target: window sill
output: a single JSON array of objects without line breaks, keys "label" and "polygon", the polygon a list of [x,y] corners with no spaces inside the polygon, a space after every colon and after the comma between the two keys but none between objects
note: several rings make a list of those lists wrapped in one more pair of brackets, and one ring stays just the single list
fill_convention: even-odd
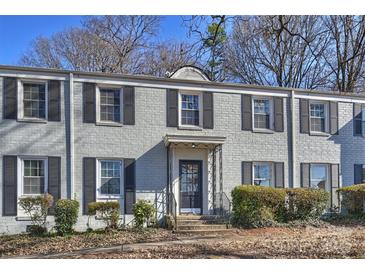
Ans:
[{"label": "window sill", "polygon": [[46,124],[48,121],[45,119],[29,118],[20,118],[16,120],[19,122],[34,123],[39,123]]},{"label": "window sill", "polygon": [[97,197],[97,201],[113,200],[118,200],[122,199],[122,195],[100,195],[98,196]]},{"label": "window sill", "polygon": [[31,221],[31,218],[27,216],[17,216],[15,217],[16,221]]},{"label": "window sill", "polygon": [[99,126],[103,126],[118,127],[122,127],[123,125],[122,123],[114,122],[104,122],[100,121],[95,123],[97,124],[95,125]]},{"label": "window sill", "polygon": [[323,132],[310,132],[309,135],[312,136],[327,137],[329,137],[331,134]]},{"label": "window sill", "polygon": [[274,131],[270,129],[253,129],[253,131],[251,132],[257,133],[272,134],[274,133]]},{"label": "window sill", "polygon": [[202,131],[203,129],[202,127],[196,126],[188,126],[180,125],[178,128],[178,129],[183,130],[199,131]]}]

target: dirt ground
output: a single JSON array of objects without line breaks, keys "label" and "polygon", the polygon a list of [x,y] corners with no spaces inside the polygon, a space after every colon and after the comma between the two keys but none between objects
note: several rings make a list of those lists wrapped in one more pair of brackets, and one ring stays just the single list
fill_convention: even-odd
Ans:
[{"label": "dirt ground", "polygon": [[324,228],[307,227],[305,228],[265,228],[245,230],[240,230],[230,235],[223,237],[201,239],[197,239],[195,243],[160,246],[149,248],[140,248],[132,250],[70,255],[62,258],[87,258],[110,259],[145,259],[154,258],[159,259],[164,258],[168,259],[199,258],[294,258],[365,258],[365,227],[339,227],[331,226]]},{"label": "dirt ground", "polygon": [[[50,254],[54,254],[48,258],[113,258],[117,259],[178,258],[365,258],[365,226],[340,226],[328,225],[320,227],[307,226],[303,227],[259,228],[255,229],[235,230],[223,235],[178,235],[162,229],[142,232],[119,232],[104,234],[82,234],[67,238],[57,237],[49,237],[37,238],[24,235],[20,236],[10,236],[0,237],[0,256],[20,256],[29,255]],[[114,246],[113,248],[105,249],[102,248]],[[86,253],[84,248],[89,248]]]},{"label": "dirt ground", "polygon": [[166,258],[170,259],[185,258],[293,258],[365,258],[365,227],[344,227],[330,226],[318,228],[313,227],[299,228],[265,228],[245,230],[239,230],[232,234],[215,238],[198,239],[195,243],[187,244],[178,244],[145,248],[139,248],[132,250],[82,254],[76,254],[60,257],[65,258],[101,258],[128,259]]}]

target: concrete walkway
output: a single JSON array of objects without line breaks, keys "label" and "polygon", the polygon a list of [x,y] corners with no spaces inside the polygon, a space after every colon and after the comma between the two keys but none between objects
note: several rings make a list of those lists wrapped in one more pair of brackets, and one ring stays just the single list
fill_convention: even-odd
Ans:
[{"label": "concrete walkway", "polygon": [[150,248],[162,246],[183,245],[188,245],[193,244],[210,242],[220,240],[218,241],[223,241],[236,239],[240,237],[240,236],[232,232],[231,234],[225,233],[224,236],[219,234],[213,235],[185,236],[181,237],[176,240],[169,241],[151,242],[137,243],[125,244],[114,246],[109,247],[93,248],[82,249],[68,252],[52,254],[41,254],[25,256],[14,256],[2,257],[2,259],[45,259],[49,258],[50,259],[54,258],[55,259],[75,255],[83,255],[93,253],[93,254],[98,253],[119,252]]}]

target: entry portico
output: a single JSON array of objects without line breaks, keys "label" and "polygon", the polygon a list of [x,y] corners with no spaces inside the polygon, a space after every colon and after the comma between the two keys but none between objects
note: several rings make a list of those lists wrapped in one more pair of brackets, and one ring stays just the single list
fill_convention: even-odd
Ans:
[{"label": "entry portico", "polygon": [[174,211],[176,215],[189,213],[194,214],[205,214],[203,215],[214,214],[219,204],[219,200],[217,195],[223,188],[223,171],[222,150],[226,137],[218,136],[202,136],[180,135],[165,135],[164,142],[167,149],[168,165],[168,183],[167,187],[169,196],[168,203],[169,212]]}]

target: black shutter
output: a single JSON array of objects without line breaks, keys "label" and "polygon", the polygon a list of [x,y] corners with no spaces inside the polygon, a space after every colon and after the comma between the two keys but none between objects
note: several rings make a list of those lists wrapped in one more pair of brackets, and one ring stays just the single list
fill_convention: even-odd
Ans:
[{"label": "black shutter", "polygon": [[301,187],[306,188],[310,187],[310,164],[308,163],[301,163]]},{"label": "black shutter", "polygon": [[124,180],[125,200],[125,214],[133,214],[133,205],[135,204],[136,198],[136,194],[135,171],[136,167],[135,166],[135,159],[124,159]]},{"label": "black shutter", "polygon": [[243,163],[242,161],[242,166],[241,170],[242,174],[242,182],[240,183],[247,185],[252,185],[252,162],[248,162],[244,161]]},{"label": "black shutter", "polygon": [[362,177],[363,171],[362,173],[363,165],[361,164],[355,164],[354,167],[354,184],[361,184],[363,181],[363,175]]},{"label": "black shutter", "polygon": [[338,207],[339,205],[339,197],[337,191],[337,190],[340,186],[340,182],[339,177],[340,174],[339,169],[339,164],[331,164],[331,205],[333,207]]},{"label": "black shutter", "polygon": [[305,99],[300,99],[300,132],[303,133],[309,133],[309,101]]},{"label": "black shutter", "polygon": [[96,108],[95,101],[96,89],[96,85],[93,83],[83,83],[83,122],[86,123],[95,123],[96,119]]},{"label": "black shutter", "polygon": [[283,98],[275,97],[274,98],[274,128],[276,132],[283,132],[284,130],[284,123],[283,104]]},{"label": "black shutter", "polygon": [[242,126],[242,130],[252,130],[252,104],[251,95],[246,95],[242,94],[241,97],[241,106]]},{"label": "black shutter", "polygon": [[61,94],[61,82],[56,80],[50,80],[48,84],[48,120],[51,121],[61,121],[61,104],[60,100]]},{"label": "black shutter", "polygon": [[83,159],[83,214],[88,214],[88,204],[96,201],[96,158],[91,158],[87,157]]},{"label": "black shutter", "polygon": [[127,86],[123,88],[123,124],[128,125],[134,125],[135,123],[135,94],[134,87],[128,86]]},{"label": "black shutter", "polygon": [[214,127],[214,112],[213,108],[214,106],[213,97],[213,93],[209,92],[204,92],[203,95],[203,128],[208,129],[213,129]]},{"label": "black shutter", "polygon": [[178,125],[178,90],[174,89],[167,89],[166,93],[167,101],[167,126],[170,127],[177,127]]},{"label": "black shutter", "polygon": [[[61,197],[61,157],[48,157],[48,193],[52,195],[54,199],[54,206]],[[54,213],[54,207],[52,207],[49,213],[52,214]]]},{"label": "black shutter", "polygon": [[338,103],[336,102],[330,102],[329,107],[330,105],[330,134],[335,135],[339,134],[338,133]]},{"label": "black shutter", "polygon": [[284,188],[284,162],[276,162],[274,163],[275,169],[275,187],[278,188]]},{"label": "black shutter", "polygon": [[17,216],[17,156],[3,156],[3,216]]},{"label": "black shutter", "polygon": [[3,97],[3,107],[4,105],[3,112],[3,118],[6,119],[17,119],[17,78],[6,77],[4,78],[3,79],[3,90],[4,88]]},{"label": "black shutter", "polygon": [[362,105],[360,104],[354,103],[353,106],[353,128],[354,136],[361,136],[362,134]]}]

